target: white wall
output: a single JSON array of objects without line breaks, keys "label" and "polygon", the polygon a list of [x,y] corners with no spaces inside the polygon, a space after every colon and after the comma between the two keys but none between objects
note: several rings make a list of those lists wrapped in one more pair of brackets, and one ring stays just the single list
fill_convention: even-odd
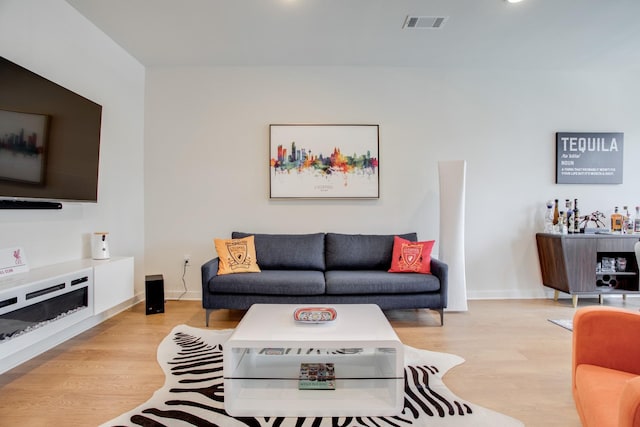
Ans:
[{"label": "white wall", "polygon": [[90,256],[89,235],[94,231],[110,231],[112,255],[134,256],[136,261],[136,287],[139,293],[144,288],[144,213],[143,192],[144,94],[145,71],[143,66],[106,36],[63,0],[0,0],[0,55],[103,106],[98,203],[64,203],[61,211],[0,210],[0,248],[23,246],[31,268]]},{"label": "white wall", "polygon": [[[0,211],[0,247],[23,246],[32,267],[89,256],[88,236],[95,230],[110,230],[112,254],[136,256],[136,289],[141,292],[144,274],[164,274],[169,297],[182,294],[182,255],[191,254],[193,263],[185,276],[190,298],[200,294],[199,266],[214,255],[213,237],[227,237],[232,230],[299,233],[321,231],[372,233],[391,233],[416,230],[423,239],[438,238],[437,160],[460,159],[468,160],[467,223],[467,278],[470,297],[542,297],[533,233],[540,230],[544,202],[550,198],[579,198],[583,213],[598,209],[609,213],[614,205],[640,205],[640,193],[637,189],[640,125],[634,116],[640,96],[640,83],[632,72],[472,70],[428,70],[416,68],[321,67],[253,68],[156,68],[148,71],[145,100],[145,68],[62,0],[0,0],[0,53],[7,58],[104,106],[98,204],[64,204],[63,211]],[[380,125],[381,199],[374,201],[272,201],[268,199],[268,125],[272,123],[376,123]],[[625,131],[625,184],[617,186],[554,185],[555,131]]]},{"label": "white wall", "polygon": [[[635,116],[640,85],[634,73],[599,73],[582,71],[430,70],[415,68],[289,68],[204,68],[151,68],[147,73],[145,140],[145,246],[147,274],[163,274],[168,296],[182,294],[182,255],[191,254],[192,264],[185,276],[189,298],[200,295],[200,265],[215,255],[212,238],[229,236],[231,231],[306,233],[320,231],[364,233],[396,233],[416,230],[421,239],[438,239],[438,197],[437,164],[438,160],[467,159],[467,281],[470,298],[543,297],[534,234],[541,229],[545,200],[552,198],[578,198],[583,212],[610,211],[614,205],[640,205],[640,169],[633,167],[640,157],[640,124]],[[380,124],[380,199],[375,201],[271,201],[268,197],[268,125],[272,123],[356,123]],[[625,133],[624,185],[555,185],[555,135],[556,131],[621,131]]]}]

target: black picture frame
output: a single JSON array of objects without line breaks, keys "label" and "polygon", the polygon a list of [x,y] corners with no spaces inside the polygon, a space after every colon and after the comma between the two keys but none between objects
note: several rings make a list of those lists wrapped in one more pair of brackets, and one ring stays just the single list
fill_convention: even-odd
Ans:
[{"label": "black picture frame", "polygon": [[556,184],[623,184],[623,165],[624,133],[620,132],[556,132]]}]

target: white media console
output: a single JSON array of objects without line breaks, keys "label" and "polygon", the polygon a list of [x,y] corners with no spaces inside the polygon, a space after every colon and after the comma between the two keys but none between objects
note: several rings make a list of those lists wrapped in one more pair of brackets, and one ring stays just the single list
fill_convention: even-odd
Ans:
[{"label": "white media console", "polygon": [[96,325],[109,316],[109,310],[132,299],[134,295],[134,257],[115,257],[107,260],[82,259],[33,269],[29,271],[0,279],[0,374]]}]

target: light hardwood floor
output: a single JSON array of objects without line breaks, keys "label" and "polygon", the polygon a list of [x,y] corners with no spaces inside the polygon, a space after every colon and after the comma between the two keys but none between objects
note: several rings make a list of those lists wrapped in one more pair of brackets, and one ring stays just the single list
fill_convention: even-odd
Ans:
[{"label": "light hardwood floor", "polygon": [[[470,301],[468,313],[445,313],[445,326],[440,328],[437,313],[424,310],[401,310],[385,312],[403,343],[420,348],[457,354],[465,358],[466,362],[452,369],[445,377],[445,382],[460,398],[501,412],[519,419],[529,426],[549,426],[576,427],[580,425],[570,392],[571,332],[551,323],[547,319],[570,319],[575,311],[569,300],[539,300]],[[96,426],[144,402],[163,384],[164,376],[156,362],[156,348],[161,341],[177,323],[204,328],[204,312],[199,301],[167,301],[165,313],[146,316],[143,304],[139,304],[65,343],[0,376],[0,426]],[[218,310],[211,315],[210,329],[234,328],[243,315],[242,311]],[[640,299],[611,297],[603,303],[637,310],[640,306]],[[597,304],[597,299],[580,299],[579,306]]]}]

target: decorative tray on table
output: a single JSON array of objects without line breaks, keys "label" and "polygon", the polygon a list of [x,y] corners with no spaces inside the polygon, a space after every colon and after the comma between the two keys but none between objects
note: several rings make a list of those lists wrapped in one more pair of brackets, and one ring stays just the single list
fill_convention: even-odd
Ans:
[{"label": "decorative tray on table", "polygon": [[294,320],[301,323],[324,323],[333,321],[337,318],[337,313],[335,309],[330,307],[303,307],[297,308],[294,312]]}]

